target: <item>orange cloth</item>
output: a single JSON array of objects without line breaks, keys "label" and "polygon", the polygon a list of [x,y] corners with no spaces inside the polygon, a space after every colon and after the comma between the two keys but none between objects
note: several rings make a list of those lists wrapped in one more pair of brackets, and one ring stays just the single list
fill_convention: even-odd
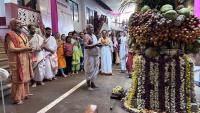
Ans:
[{"label": "orange cloth", "polygon": [[20,35],[20,36],[15,33],[16,32],[10,31],[12,32],[7,33],[5,39],[5,48],[6,52],[7,52],[10,69],[12,86],[12,96],[15,102],[16,101],[20,101],[24,99],[24,97],[28,95],[29,94],[29,90],[28,90],[26,85],[30,80],[33,74],[31,58],[29,52],[17,52],[19,53],[9,51],[9,48],[23,48],[27,46],[29,46],[28,43],[28,38],[23,34]]},{"label": "orange cloth", "polygon": [[62,40],[58,40],[57,42],[58,46],[57,52],[58,60],[58,68],[61,69],[66,68],[66,62],[64,52],[64,42]]},{"label": "orange cloth", "polygon": [[107,37],[104,39],[103,37],[101,38],[100,39],[100,43],[102,44],[109,45],[111,43],[111,39]]}]

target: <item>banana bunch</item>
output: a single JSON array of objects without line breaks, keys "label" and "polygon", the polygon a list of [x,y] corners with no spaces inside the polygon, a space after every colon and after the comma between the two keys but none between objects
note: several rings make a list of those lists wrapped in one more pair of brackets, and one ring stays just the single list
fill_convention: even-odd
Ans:
[{"label": "banana bunch", "polygon": [[124,91],[123,87],[119,86],[117,86],[113,88],[112,91],[113,94],[119,94],[124,92]]}]

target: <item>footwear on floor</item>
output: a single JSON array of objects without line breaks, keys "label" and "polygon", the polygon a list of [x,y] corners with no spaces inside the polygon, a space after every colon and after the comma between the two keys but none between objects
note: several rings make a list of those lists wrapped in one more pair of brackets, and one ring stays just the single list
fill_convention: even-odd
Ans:
[{"label": "footwear on floor", "polygon": [[93,91],[94,89],[90,87],[88,87],[89,92],[90,91]]},{"label": "footwear on floor", "polygon": [[91,82],[91,88],[97,88],[99,87],[95,85],[94,82]]},{"label": "footwear on floor", "polygon": [[22,101],[15,101],[17,102],[13,102],[13,104],[20,105],[24,104],[24,102]]},{"label": "footwear on floor", "polygon": [[90,87],[91,86],[91,82],[92,81],[88,80],[87,80],[86,84],[87,82],[87,87]]},{"label": "footwear on floor", "polygon": [[35,88],[37,85],[38,84],[34,83],[33,84],[31,87]]}]

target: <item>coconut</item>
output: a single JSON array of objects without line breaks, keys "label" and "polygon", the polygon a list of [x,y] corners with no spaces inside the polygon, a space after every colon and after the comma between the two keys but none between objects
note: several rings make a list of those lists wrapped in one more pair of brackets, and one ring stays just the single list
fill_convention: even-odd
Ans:
[{"label": "coconut", "polygon": [[142,12],[145,12],[151,8],[147,5],[144,5],[141,9]]},{"label": "coconut", "polygon": [[156,50],[155,48],[151,47],[149,49],[148,47],[145,51],[145,55],[148,57],[152,58],[158,56],[159,54]]},{"label": "coconut", "polygon": [[164,13],[170,10],[173,10],[173,6],[169,4],[165,4],[167,5],[163,5],[160,10],[163,14]]},{"label": "coconut", "polygon": [[186,15],[179,15],[176,19],[174,23],[175,26],[179,26],[184,22],[186,17],[184,16]]},{"label": "coconut", "polygon": [[190,8],[182,8],[176,12],[178,12],[178,13],[182,15],[189,16],[191,12]]},{"label": "coconut", "polygon": [[166,12],[165,11],[164,15],[167,19],[174,20],[176,19],[178,15],[176,11],[174,10],[170,10]]}]

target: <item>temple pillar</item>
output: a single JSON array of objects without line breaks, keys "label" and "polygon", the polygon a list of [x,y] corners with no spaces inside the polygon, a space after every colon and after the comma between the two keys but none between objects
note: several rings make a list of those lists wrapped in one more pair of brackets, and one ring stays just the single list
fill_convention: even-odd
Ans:
[{"label": "temple pillar", "polygon": [[51,0],[51,14],[52,28],[52,33],[54,33],[58,32],[58,18],[57,5],[57,0]]}]

